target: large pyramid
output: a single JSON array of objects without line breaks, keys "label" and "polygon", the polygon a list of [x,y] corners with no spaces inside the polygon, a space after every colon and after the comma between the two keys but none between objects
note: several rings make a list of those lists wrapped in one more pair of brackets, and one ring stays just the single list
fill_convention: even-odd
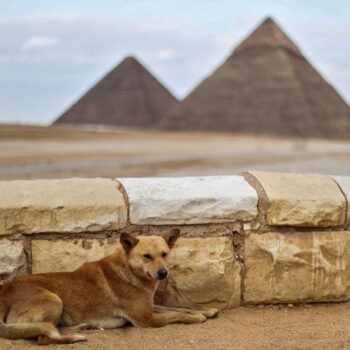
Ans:
[{"label": "large pyramid", "polygon": [[269,134],[281,136],[314,137],[333,137],[350,138],[350,108],[339,95],[309,63],[298,48],[271,18],[267,18],[258,28],[237,47],[229,58],[180,103],[174,106],[171,112],[157,126],[164,129],[221,131],[230,132],[245,132],[257,134]]},{"label": "large pyramid", "polygon": [[171,93],[133,57],[127,57],[115,68],[94,86],[61,116],[54,123],[94,124],[124,126],[128,127],[147,128],[156,124],[159,120],[173,105],[177,101]]}]

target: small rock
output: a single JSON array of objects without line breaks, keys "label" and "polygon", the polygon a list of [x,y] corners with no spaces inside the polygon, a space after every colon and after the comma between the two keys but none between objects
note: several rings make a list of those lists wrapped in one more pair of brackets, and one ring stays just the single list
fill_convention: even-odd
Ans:
[{"label": "small rock", "polygon": [[251,230],[251,224],[249,223],[244,223],[243,226],[243,230],[246,231]]}]

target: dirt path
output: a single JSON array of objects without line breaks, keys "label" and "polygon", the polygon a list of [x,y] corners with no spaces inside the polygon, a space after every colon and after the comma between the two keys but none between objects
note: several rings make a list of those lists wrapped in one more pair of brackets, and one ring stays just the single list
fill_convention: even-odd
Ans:
[{"label": "dirt path", "polygon": [[[350,303],[343,304],[302,305],[291,308],[286,307],[241,308],[223,312],[218,318],[202,324],[190,325],[171,325],[163,328],[153,329],[139,329],[132,327],[117,330],[101,331],[83,331],[89,342],[71,345],[52,345],[45,348],[58,350],[65,349],[90,350],[146,350],[150,349],[164,350],[182,350],[186,349],[201,350],[226,350],[230,349],[245,350],[282,350],[291,349],[296,350],[307,349],[324,350],[350,349]],[[11,341],[0,339],[0,350],[17,350],[37,348],[36,343],[32,341]]]}]

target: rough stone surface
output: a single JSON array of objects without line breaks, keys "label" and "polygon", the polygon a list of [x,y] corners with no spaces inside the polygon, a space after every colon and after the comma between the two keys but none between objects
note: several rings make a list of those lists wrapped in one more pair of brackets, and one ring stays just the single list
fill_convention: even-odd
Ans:
[{"label": "rough stone surface", "polygon": [[278,233],[252,234],[245,241],[245,263],[248,270],[244,280],[244,301],[249,304],[270,303],[285,303],[335,301],[350,300],[350,232],[314,232],[312,233],[298,233],[282,234]]},{"label": "rough stone surface", "polygon": [[3,238],[0,242],[0,285],[4,279],[11,278],[15,276],[27,273],[27,261],[22,241],[11,241]]},{"label": "rough stone surface", "polygon": [[155,225],[172,224],[197,224],[230,222],[238,220],[248,221],[254,219],[257,215],[257,192],[240,176],[213,176],[211,177],[156,178],[136,178],[120,179],[128,195],[130,206],[130,220],[132,224],[151,224]]},{"label": "rough stone surface", "polygon": [[345,196],[347,200],[347,223],[350,224],[350,176],[344,177],[346,176],[333,176],[334,180],[337,182]]},{"label": "rough stone surface", "polygon": [[272,173],[252,172],[251,174],[258,180],[264,189],[268,199],[269,205],[266,219],[268,225],[306,227],[329,227],[342,225],[345,221],[346,207],[346,202],[344,196],[337,185],[334,180],[326,176],[318,175],[310,175],[279,173]]},{"label": "rough stone surface", "polygon": [[96,179],[39,180],[29,181],[16,181],[0,182],[0,234],[7,234],[20,233],[27,234],[43,232],[94,232],[104,230],[115,230],[126,226],[127,210],[123,196],[116,181],[96,178]]},{"label": "rough stone surface", "polygon": [[63,271],[72,271],[81,266],[83,263],[98,260],[110,254],[112,254],[119,244],[119,242],[106,239],[74,239],[70,240],[61,240],[57,241],[39,240],[32,240],[32,273],[58,272]]},{"label": "rough stone surface", "polygon": [[228,308],[240,305],[241,286],[240,265],[234,258],[233,245],[232,240],[224,237],[219,238],[187,238],[179,239],[169,258],[170,276],[168,280],[161,284],[157,293],[157,298],[161,303],[172,306],[189,306],[197,304],[222,308]]}]

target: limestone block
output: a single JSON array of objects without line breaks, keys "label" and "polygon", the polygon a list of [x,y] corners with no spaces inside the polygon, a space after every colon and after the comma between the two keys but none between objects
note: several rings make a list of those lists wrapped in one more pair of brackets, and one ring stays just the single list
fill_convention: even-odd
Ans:
[{"label": "limestone block", "polygon": [[112,242],[106,239],[75,239],[71,240],[61,240],[57,241],[41,240],[32,240],[32,273],[58,272],[63,271],[72,271],[76,269],[86,262],[95,261],[113,253],[119,244],[119,242]]},{"label": "limestone block", "polygon": [[268,199],[267,223],[270,225],[285,226],[308,227],[327,227],[338,226],[344,224],[346,211],[346,202],[344,196],[337,185],[334,180],[326,176],[318,175],[310,175],[279,173],[274,173],[252,172],[251,174],[258,180],[264,189]]},{"label": "limestone block", "polygon": [[202,304],[208,306],[223,308],[228,308],[240,305],[241,285],[240,266],[234,257],[232,240],[224,237],[217,237],[215,238],[183,238],[179,239],[170,255],[169,260],[170,275],[167,281],[161,284],[157,293],[157,298],[161,303],[171,306],[189,306],[197,304]]},{"label": "limestone block", "polygon": [[345,196],[346,196],[347,202],[347,221],[348,225],[350,222],[350,177],[342,176],[333,176],[334,180],[337,182]]},{"label": "limestone block", "polygon": [[7,234],[20,233],[27,234],[43,232],[60,232],[64,233],[75,232],[94,232],[104,230],[115,230],[126,226],[127,210],[122,193],[117,182],[107,179],[74,179],[63,180],[41,180],[0,182],[0,234]]},{"label": "limestone block", "polygon": [[245,264],[247,271],[244,281],[244,301],[249,304],[270,303],[285,303],[335,301],[350,300],[350,232],[319,232],[307,233],[282,233],[251,234],[245,241]]},{"label": "limestone block", "polygon": [[210,177],[155,178],[130,178],[120,179],[128,195],[130,206],[130,220],[132,224],[150,224],[154,225],[173,224],[197,224],[230,222],[238,220],[248,221],[254,219],[257,215],[257,192],[240,176],[212,176]]},{"label": "limestone block", "polygon": [[13,277],[17,275],[26,274],[27,272],[27,263],[26,256],[24,250],[23,243],[20,241],[11,241],[7,239],[0,239],[0,283],[5,279]]}]

